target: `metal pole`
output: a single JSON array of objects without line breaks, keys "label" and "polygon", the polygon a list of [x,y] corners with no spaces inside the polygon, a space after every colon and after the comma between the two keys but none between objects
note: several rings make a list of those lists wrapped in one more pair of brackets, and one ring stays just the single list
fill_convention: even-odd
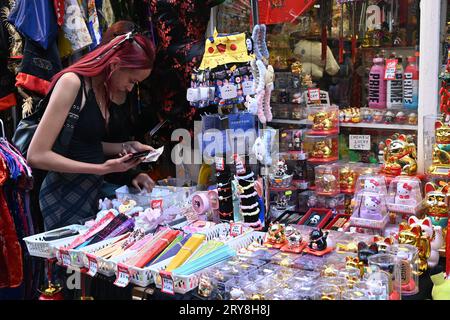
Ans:
[{"label": "metal pole", "polygon": [[253,27],[257,24],[259,24],[259,17],[258,4],[258,0],[250,0],[251,4],[253,21]]}]

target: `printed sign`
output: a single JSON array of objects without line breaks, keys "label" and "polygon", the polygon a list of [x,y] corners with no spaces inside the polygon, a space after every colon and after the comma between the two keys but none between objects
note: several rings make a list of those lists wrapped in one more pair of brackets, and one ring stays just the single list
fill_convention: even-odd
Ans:
[{"label": "printed sign", "polygon": [[320,89],[308,89],[308,96],[310,101],[313,102],[320,102],[321,98],[320,97]]},{"label": "printed sign", "polygon": [[236,86],[228,84],[221,87],[220,88],[221,95],[222,99],[232,99],[237,97],[238,95]]},{"label": "printed sign", "polygon": [[93,277],[97,274],[98,269],[98,265],[96,257],[89,254],[87,254],[88,262],[89,262],[88,264],[89,270],[88,268],[87,274]]},{"label": "printed sign", "polygon": [[173,295],[175,294],[174,287],[174,282],[170,272],[162,271],[160,273],[162,283],[161,292],[162,292]]},{"label": "printed sign", "polygon": [[386,60],[386,66],[384,78],[386,80],[395,80],[396,67],[397,67],[398,60],[396,59],[390,59]]},{"label": "printed sign", "polygon": [[116,286],[124,288],[125,287],[129,284],[130,280],[130,274],[128,269],[129,268],[121,264],[118,264],[117,274],[116,279],[114,283]]},{"label": "printed sign", "polygon": [[243,232],[243,225],[239,223],[240,224],[235,223],[231,223],[230,226],[230,234],[232,237],[236,237],[242,234]]},{"label": "printed sign", "polygon": [[70,255],[67,250],[60,250],[61,257],[62,261],[62,264],[65,266],[70,266],[71,264],[71,260]]},{"label": "printed sign", "polygon": [[254,88],[253,85],[253,81],[245,81],[242,83],[243,93],[245,95],[251,95],[255,94]]},{"label": "printed sign", "polygon": [[369,135],[349,135],[349,149],[352,150],[370,150],[371,146],[371,136]]}]

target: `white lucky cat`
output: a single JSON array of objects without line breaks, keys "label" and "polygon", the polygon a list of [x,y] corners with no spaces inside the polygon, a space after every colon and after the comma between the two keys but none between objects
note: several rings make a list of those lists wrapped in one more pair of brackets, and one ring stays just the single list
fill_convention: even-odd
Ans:
[{"label": "white lucky cat", "polygon": [[443,239],[442,228],[439,226],[433,226],[430,218],[428,217],[419,220],[416,216],[412,216],[408,219],[408,223],[411,227],[420,226],[424,234],[426,234],[431,240],[431,253],[428,259],[428,266],[431,268],[437,265],[439,261],[439,250],[443,243]]}]

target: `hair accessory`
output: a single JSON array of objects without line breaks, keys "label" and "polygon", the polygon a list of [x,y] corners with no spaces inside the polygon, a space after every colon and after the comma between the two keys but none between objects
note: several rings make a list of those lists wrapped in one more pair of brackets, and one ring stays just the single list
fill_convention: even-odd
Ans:
[{"label": "hair accessory", "polygon": [[208,191],[208,195],[207,193],[209,199],[210,205],[213,210],[217,210],[219,207],[219,203],[218,194],[217,190],[212,190]]},{"label": "hair accessory", "polygon": [[244,187],[239,185],[238,188],[241,193],[243,193],[243,191],[245,191],[251,188],[254,188],[255,187],[255,183],[253,183],[255,182],[251,183],[247,186]]},{"label": "hair accessory", "polygon": [[223,213],[220,211],[219,210],[219,215],[222,217],[230,217],[232,215],[233,211],[225,213]]},{"label": "hair accessory", "polygon": [[246,210],[252,209],[256,208],[259,204],[259,202],[254,203],[253,205],[247,206],[242,206],[241,204],[241,209]]},{"label": "hair accessory", "polygon": [[227,187],[229,188],[219,188],[216,190],[221,191],[230,191],[231,189],[231,187]]},{"label": "hair accessory", "polygon": [[217,183],[217,186],[220,187],[224,187],[230,184],[231,184],[231,180],[225,183]]},{"label": "hair accessory", "polygon": [[219,196],[219,200],[227,200],[231,198],[232,196],[231,195],[227,197]]},{"label": "hair accessory", "polygon": [[255,211],[249,213],[243,212],[242,213],[243,216],[253,216],[259,214],[260,210],[259,206]]},{"label": "hair accessory", "polygon": [[253,177],[254,176],[254,172],[253,171],[248,174],[244,176],[235,175],[235,178],[238,180],[246,180]]},{"label": "hair accessory", "polygon": [[256,191],[251,194],[247,195],[243,194],[238,197],[243,198],[250,198],[258,195],[258,194]]}]

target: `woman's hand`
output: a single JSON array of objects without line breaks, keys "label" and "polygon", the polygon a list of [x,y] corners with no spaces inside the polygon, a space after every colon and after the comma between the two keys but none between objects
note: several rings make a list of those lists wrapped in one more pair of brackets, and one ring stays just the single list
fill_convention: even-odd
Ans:
[{"label": "woman's hand", "polygon": [[151,146],[143,144],[137,141],[131,141],[123,143],[123,148],[120,154],[119,155],[121,156],[129,153],[133,153],[147,151],[154,151],[154,147],[153,149]]},{"label": "woman's hand", "polygon": [[144,173],[139,173],[132,181],[132,185],[140,191],[141,191],[143,187],[147,192],[151,192],[154,186],[155,186],[155,182],[150,178],[148,174]]},{"label": "woman's hand", "polygon": [[138,164],[142,162],[142,158],[132,159],[132,154],[127,154],[119,158],[113,159],[108,160],[101,165],[102,167],[101,174],[105,175],[106,174],[117,172],[123,172],[127,171],[132,168],[136,167]]}]

